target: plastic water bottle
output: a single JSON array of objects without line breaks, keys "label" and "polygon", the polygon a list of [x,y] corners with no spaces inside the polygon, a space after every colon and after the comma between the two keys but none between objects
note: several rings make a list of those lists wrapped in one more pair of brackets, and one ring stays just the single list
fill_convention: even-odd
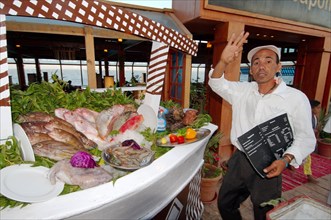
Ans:
[{"label": "plastic water bottle", "polygon": [[158,112],[157,127],[157,131],[160,132],[165,131],[166,129],[166,120],[164,115],[164,111],[161,107]]}]

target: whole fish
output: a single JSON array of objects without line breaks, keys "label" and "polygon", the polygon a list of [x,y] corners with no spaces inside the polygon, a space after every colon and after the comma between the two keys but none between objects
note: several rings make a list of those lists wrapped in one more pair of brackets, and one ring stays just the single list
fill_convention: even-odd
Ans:
[{"label": "whole fish", "polygon": [[36,121],[45,122],[53,121],[55,120],[59,122],[60,123],[64,124],[68,126],[71,126],[71,124],[60,118],[44,112],[32,112],[24,115],[20,115],[18,118],[18,122],[38,122]]},{"label": "whole fish", "polygon": [[78,114],[78,113],[74,111],[70,111],[65,113],[64,113],[63,117],[64,115],[65,120],[74,126],[76,130],[81,132],[88,137],[90,136],[88,135],[97,136],[98,136],[98,132],[96,128],[94,123],[91,123]]},{"label": "whole fish", "polygon": [[132,106],[131,104],[126,105],[116,104],[118,105],[114,105],[110,108],[104,110],[100,112],[96,120],[96,127],[99,133],[99,136],[104,139],[107,137],[112,130],[113,122],[118,116],[126,112],[132,112],[136,111],[136,109],[133,104]]},{"label": "whole fish", "polygon": [[24,122],[29,122],[42,121],[47,122],[53,119],[55,117],[47,113],[43,112],[31,112],[24,115],[20,115],[18,118],[18,121],[19,123]]},{"label": "whole fish", "polygon": [[48,135],[55,140],[58,141],[64,142],[74,146],[79,149],[80,147],[83,151],[84,147],[84,143],[79,139],[72,134],[64,130],[56,128],[55,127],[52,131],[48,132]]},{"label": "whole fish", "polygon": [[81,116],[75,111],[68,111],[63,114],[64,119],[73,125],[76,129],[78,131],[82,133],[90,140],[97,144],[98,147],[101,147],[109,145],[109,143],[107,139],[102,139],[99,135],[98,131],[96,128],[94,123],[92,123],[85,119]]},{"label": "whole fish", "polygon": [[112,120],[123,113],[125,109],[124,105],[115,105],[110,108],[107,109],[100,112],[96,120],[96,126],[100,137],[104,139],[108,136],[111,130],[111,124]]},{"label": "whole fish", "polygon": [[81,151],[83,150],[67,143],[62,142],[54,140],[49,140],[47,141],[43,141],[32,145],[33,150],[36,155],[44,157],[47,157],[54,160],[59,161],[65,159],[70,159],[77,151]]},{"label": "whole fish", "polygon": [[65,113],[71,110],[64,108],[58,108],[54,110],[54,112],[55,116],[64,120],[65,120],[64,115],[63,117],[64,113]]},{"label": "whole fish", "polygon": [[55,140],[47,134],[45,133],[31,132],[33,133],[29,132],[26,132],[26,133],[31,144],[32,145],[33,145],[37,143],[50,140]]},{"label": "whole fish", "polygon": [[97,146],[96,143],[89,139],[82,133],[76,130],[71,124],[67,122],[70,125],[68,126],[64,123],[58,120],[51,120],[45,125],[46,129],[47,129],[50,131],[54,130],[55,128],[64,130],[72,134],[84,144],[84,148],[89,149],[93,148]]},{"label": "whole fish", "polygon": [[43,133],[45,134],[49,132],[49,130],[44,126],[48,123],[47,122],[41,121],[32,121],[30,122],[24,122],[20,123],[20,124],[23,129],[27,134],[38,133]]},{"label": "whole fish", "polygon": [[95,126],[97,115],[98,117],[99,113],[95,111],[85,108],[78,108],[73,111],[76,113],[86,120],[90,123],[94,124]]}]

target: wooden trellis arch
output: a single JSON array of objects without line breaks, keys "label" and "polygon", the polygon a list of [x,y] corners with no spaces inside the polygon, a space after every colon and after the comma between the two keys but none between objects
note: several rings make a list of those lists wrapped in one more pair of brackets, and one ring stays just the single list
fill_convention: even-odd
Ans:
[{"label": "wooden trellis arch", "polygon": [[0,132],[0,142],[13,134],[12,127],[8,70],[7,55],[6,26],[6,15],[35,17],[53,19],[73,22],[120,31],[126,33],[139,36],[153,41],[151,56],[151,60],[149,68],[147,82],[146,97],[149,101],[157,103],[158,101],[153,100],[153,95],[158,95],[161,93],[163,84],[169,47],[175,48],[184,52],[190,55],[196,55],[198,47],[197,43],[182,34],[155,21],[120,7],[115,6],[96,0],[92,1],[82,0],[49,0],[45,1],[29,0],[5,0],[0,3],[0,116]]}]

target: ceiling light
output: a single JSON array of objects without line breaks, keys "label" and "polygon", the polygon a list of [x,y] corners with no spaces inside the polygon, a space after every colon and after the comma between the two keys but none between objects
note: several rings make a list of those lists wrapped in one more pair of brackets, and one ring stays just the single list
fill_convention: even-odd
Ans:
[{"label": "ceiling light", "polygon": [[20,48],[22,46],[19,44],[14,45],[18,48]]},{"label": "ceiling light", "polygon": [[104,52],[108,52],[108,49],[104,49]]},{"label": "ceiling light", "polygon": [[118,42],[122,42],[124,40],[122,38],[118,38]]}]

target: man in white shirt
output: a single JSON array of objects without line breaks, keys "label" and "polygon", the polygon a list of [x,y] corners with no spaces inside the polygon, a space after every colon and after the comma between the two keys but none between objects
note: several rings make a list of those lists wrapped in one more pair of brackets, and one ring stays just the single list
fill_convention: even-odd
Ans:
[{"label": "man in white shirt", "polygon": [[[209,84],[212,90],[232,105],[232,117],[231,142],[237,149],[228,162],[228,169],[222,183],[219,195],[218,206],[221,215],[224,220],[229,219],[241,219],[239,208],[240,204],[250,196],[253,204],[255,220],[266,218],[266,214],[273,206],[261,207],[260,204],[281,197],[281,189],[282,183],[281,172],[290,164],[297,168],[308,155],[313,152],[316,141],[311,122],[311,110],[309,101],[305,94],[298,90],[287,86],[285,82],[277,78],[276,74],[281,71],[281,65],[280,60],[281,54],[279,49],[272,45],[263,46],[252,49],[248,54],[248,59],[251,63],[250,73],[255,81],[253,82],[240,82],[228,81],[226,76],[232,73],[224,72],[228,64],[234,61],[239,55],[243,48],[243,43],[247,40],[249,33],[242,32],[239,36],[232,35],[227,45],[224,49],[220,59],[215,68],[211,70],[209,77]],[[273,162],[263,170],[268,178],[264,179],[258,175],[252,167],[244,153],[242,148],[237,144],[237,138],[257,125],[283,113],[287,113],[294,136],[294,140],[290,147],[284,152],[283,157]]]}]

